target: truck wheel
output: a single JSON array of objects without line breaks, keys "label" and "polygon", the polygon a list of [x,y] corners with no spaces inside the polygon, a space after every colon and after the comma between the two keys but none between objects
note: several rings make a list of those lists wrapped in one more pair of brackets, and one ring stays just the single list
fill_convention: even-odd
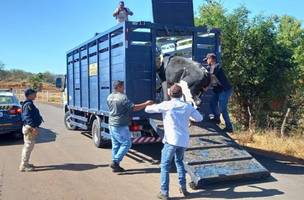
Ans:
[{"label": "truck wheel", "polygon": [[64,123],[67,129],[70,130],[75,130],[78,128],[70,123],[71,119],[71,115],[70,117],[71,114],[70,111],[67,111],[65,114],[64,119]]},{"label": "truck wheel", "polygon": [[92,138],[94,145],[98,148],[103,148],[108,146],[109,142],[110,141],[106,139],[102,136],[101,132],[104,131],[102,127],[101,126],[101,120],[98,116],[93,122],[91,131],[92,133]]}]

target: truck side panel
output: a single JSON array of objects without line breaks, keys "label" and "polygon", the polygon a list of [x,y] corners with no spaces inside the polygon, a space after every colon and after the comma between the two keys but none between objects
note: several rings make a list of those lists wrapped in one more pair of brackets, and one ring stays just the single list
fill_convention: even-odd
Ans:
[{"label": "truck side panel", "polygon": [[79,106],[81,106],[80,101],[80,79],[81,81],[80,76],[80,56],[78,52],[77,51],[74,55],[74,94],[75,92],[74,98],[75,106],[81,107]]},{"label": "truck side panel", "polygon": [[96,41],[89,49],[89,109],[96,110],[97,112],[98,108],[98,75],[97,52],[97,46]]},{"label": "truck side panel", "polygon": [[69,94],[68,101],[69,105],[74,105],[74,83],[73,66],[73,55],[70,55],[68,58],[67,75],[68,73],[68,96]]},{"label": "truck side panel", "polygon": [[[145,101],[149,99],[154,99],[156,91],[155,90],[155,65],[153,51],[156,47],[154,46],[153,41],[152,33],[151,29],[144,29],[142,30],[128,30],[127,40],[128,42],[128,47],[126,50],[126,60],[127,78],[126,82],[127,88],[127,94],[134,103],[140,103]],[[145,113],[137,113],[137,116]]]},{"label": "truck side panel", "polygon": [[110,50],[111,64],[110,62],[111,73],[110,78],[111,76],[111,82],[118,80],[125,81],[126,79],[126,74],[125,59],[125,55],[124,36],[123,28],[121,28],[116,31],[114,31],[111,35],[111,52]]},{"label": "truck side panel", "polygon": [[108,95],[110,94],[110,86],[111,88],[110,81],[110,62],[109,55],[110,57],[109,51],[110,47],[109,49],[110,42],[109,44],[108,34],[100,39],[99,40],[99,63],[98,67],[99,71],[100,87],[100,110],[105,111],[108,109],[107,106],[106,100]]},{"label": "truck side panel", "polygon": [[88,74],[88,63],[87,50],[85,47],[81,52],[81,101],[81,107],[88,109]]}]

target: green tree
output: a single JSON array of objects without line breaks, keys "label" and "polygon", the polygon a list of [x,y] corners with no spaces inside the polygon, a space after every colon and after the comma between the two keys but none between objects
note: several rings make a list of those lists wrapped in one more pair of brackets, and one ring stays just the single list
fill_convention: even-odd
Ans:
[{"label": "green tree", "polygon": [[34,89],[40,91],[42,88],[42,84],[44,80],[44,77],[42,73],[39,73],[35,75],[30,78],[29,79],[30,86]]},{"label": "green tree", "polygon": [[304,53],[303,30],[299,21],[287,16],[283,17],[272,16],[268,17],[261,15],[249,17],[250,12],[245,6],[241,6],[231,12],[227,12],[220,1],[212,0],[214,1],[205,1],[200,8],[197,16],[195,20],[196,25],[204,25],[208,27],[220,28],[222,32],[222,64],[234,87],[234,106],[235,116],[240,123],[245,127],[250,126],[249,121],[253,121],[257,127],[263,128],[268,127],[278,127],[282,121],[282,117],[285,111],[287,99],[294,94],[302,94],[304,81],[303,80]]}]

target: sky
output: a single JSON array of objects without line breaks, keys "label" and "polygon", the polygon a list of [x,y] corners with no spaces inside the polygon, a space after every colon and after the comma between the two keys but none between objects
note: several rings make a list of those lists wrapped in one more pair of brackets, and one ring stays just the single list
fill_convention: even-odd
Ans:
[{"label": "sky", "polygon": [[[53,73],[60,74],[65,73],[65,56],[67,51],[93,37],[96,32],[103,32],[110,28],[116,24],[115,20],[112,16],[113,11],[119,2],[118,0],[0,0],[0,61],[4,63],[6,69],[21,69],[32,72],[42,72],[49,71]],[[246,5],[253,14],[258,14],[263,13],[267,15],[276,14],[281,15],[288,14],[304,21],[304,0],[222,0],[226,8],[230,11],[242,4]],[[153,21],[151,0],[125,0],[125,4],[136,14],[129,19],[133,21]],[[195,12],[203,0],[194,0]]]}]

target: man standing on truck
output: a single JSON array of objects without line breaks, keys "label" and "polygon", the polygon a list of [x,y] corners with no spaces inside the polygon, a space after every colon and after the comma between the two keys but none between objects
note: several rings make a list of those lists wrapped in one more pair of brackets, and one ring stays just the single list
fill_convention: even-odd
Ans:
[{"label": "man standing on truck", "polygon": [[24,135],[24,146],[22,151],[22,155],[21,162],[19,169],[22,172],[34,171],[34,165],[30,164],[29,163],[30,156],[35,144],[36,138],[39,132],[38,127],[39,129],[39,127],[43,121],[39,111],[33,102],[36,98],[36,91],[32,89],[26,89],[25,92],[26,101],[23,103],[22,108],[22,119],[24,124],[23,125],[22,131]]},{"label": "man standing on truck", "polygon": [[207,68],[211,75],[211,85],[213,86],[213,90],[214,94],[210,102],[210,107],[214,116],[215,117],[211,120],[218,124],[220,124],[220,115],[221,113],[223,117],[225,122],[225,127],[223,131],[232,133],[233,131],[233,127],[231,122],[230,119],[228,111],[228,103],[229,99],[232,94],[232,88],[231,84],[225,74],[222,67],[219,63],[216,63],[216,56],[214,53],[210,53],[203,61],[207,61],[208,66]]},{"label": "man standing on truck", "polygon": [[180,187],[180,192],[185,196],[189,195],[186,188],[186,173],[185,168],[183,163],[184,153],[188,146],[189,140],[189,119],[190,119],[196,122],[202,121],[203,119],[202,115],[191,105],[181,100],[183,94],[182,89],[179,85],[175,84],[170,87],[169,94],[172,100],[162,102],[162,103],[149,106],[146,107],[145,111],[148,113],[162,113],[164,126],[164,136],[163,140],[164,146],[162,150],[161,157],[161,190],[158,196],[159,199],[163,199],[165,200],[169,198],[169,173],[171,166],[171,162],[175,156],[175,163],[178,174]]},{"label": "man standing on truck", "polygon": [[133,104],[124,93],[124,81],[115,81],[113,85],[114,91],[113,93],[109,95],[107,99],[107,103],[109,108],[109,128],[111,136],[112,146],[112,162],[110,166],[113,170],[113,172],[121,172],[126,171],[120,166],[120,162],[124,159],[123,158],[127,153],[130,148],[132,143],[131,140],[131,134],[129,130],[130,115],[132,111],[139,111],[143,109],[147,106],[153,104],[153,101],[147,101],[141,104]]},{"label": "man standing on truck", "polygon": [[119,6],[114,12],[113,15],[116,19],[118,23],[122,23],[123,22],[128,21],[128,17],[129,15],[132,16],[133,14],[133,13],[129,8],[125,7],[124,1],[120,1]]}]

